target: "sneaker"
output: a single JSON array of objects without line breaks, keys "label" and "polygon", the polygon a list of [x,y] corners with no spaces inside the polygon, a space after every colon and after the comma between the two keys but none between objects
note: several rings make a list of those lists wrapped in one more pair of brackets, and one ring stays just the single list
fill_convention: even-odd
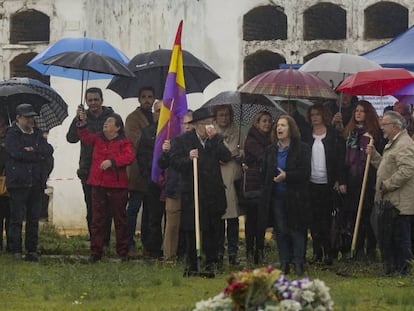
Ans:
[{"label": "sneaker", "polygon": [[27,253],[24,259],[25,261],[32,262],[38,262],[39,260],[37,253],[33,252],[28,252],[30,253]]}]

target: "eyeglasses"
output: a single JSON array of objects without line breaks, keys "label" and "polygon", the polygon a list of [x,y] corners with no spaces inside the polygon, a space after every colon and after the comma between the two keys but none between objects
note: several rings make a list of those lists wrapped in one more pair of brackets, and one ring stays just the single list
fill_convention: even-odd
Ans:
[{"label": "eyeglasses", "polygon": [[395,124],[395,122],[391,122],[387,123],[383,123],[380,125],[385,126]]}]

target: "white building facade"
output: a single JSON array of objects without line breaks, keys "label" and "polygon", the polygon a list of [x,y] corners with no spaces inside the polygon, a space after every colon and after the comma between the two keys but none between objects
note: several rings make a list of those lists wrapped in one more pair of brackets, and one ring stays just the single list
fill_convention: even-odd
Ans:
[{"label": "white building facade", "polygon": [[[182,46],[211,66],[222,77],[207,87],[204,94],[189,95],[189,106],[194,109],[219,92],[225,90],[234,90],[247,79],[255,74],[268,69],[278,68],[280,63],[292,64],[301,63],[322,52],[331,51],[358,54],[368,51],[386,42],[409,27],[414,22],[414,8],[411,0],[385,1],[336,0],[328,1],[306,0],[91,0],[0,0],[0,18],[2,25],[0,33],[0,78],[4,79],[30,72],[24,70],[24,64],[43,49],[63,37],[75,37],[84,36],[101,38],[107,40],[131,58],[137,54],[160,48],[171,48],[179,21],[183,20]],[[49,141],[55,147],[55,166],[48,183],[53,191],[52,202],[49,216],[54,225],[63,230],[86,230],[86,210],[80,183],[76,175],[79,156],[79,144],[66,143],[66,133],[81,97],[81,81],[51,77],[50,85],[57,90],[69,105],[69,116],[62,125],[50,130]],[[122,100],[120,96],[105,88],[109,80],[88,81],[87,87],[98,86],[104,90],[104,105],[110,106],[124,117],[137,107],[137,99]],[[49,34],[39,38],[31,35],[45,31]],[[38,25],[45,25],[46,30]]]}]

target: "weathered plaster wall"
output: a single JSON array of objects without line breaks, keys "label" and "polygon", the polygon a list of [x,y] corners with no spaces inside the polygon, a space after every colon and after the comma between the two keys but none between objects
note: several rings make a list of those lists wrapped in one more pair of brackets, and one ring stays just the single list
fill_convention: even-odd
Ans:
[{"label": "weathered plaster wall", "polygon": [[[324,41],[318,40],[303,42],[303,13],[308,7],[324,1],[314,0],[138,0],[0,0],[0,62],[0,78],[9,78],[9,62],[20,53],[41,52],[48,44],[22,45],[8,45],[10,15],[20,10],[35,9],[50,16],[51,43],[68,36],[82,36],[99,37],[107,40],[122,50],[127,56],[132,57],[138,53],[159,48],[171,48],[179,20],[184,19],[182,42],[183,47],[202,59],[218,72],[222,78],[212,83],[203,94],[189,95],[190,108],[196,108],[208,99],[223,90],[234,90],[243,80],[243,57],[263,48],[284,55],[288,63],[301,63],[304,56],[316,50],[327,49],[358,54],[369,50],[387,41],[381,40],[363,41],[363,10],[379,0],[333,0],[328,2],[338,4],[347,11],[347,39]],[[67,144],[65,135],[80,100],[80,81],[52,77],[51,84],[69,104],[69,116],[62,125],[52,130],[49,138],[55,149],[55,167],[49,183],[54,189],[53,206],[53,223],[62,228],[86,228],[85,211],[80,183],[76,176],[79,153],[79,144]],[[243,14],[260,5],[276,5],[283,8],[288,17],[288,40],[242,42]],[[104,90],[104,104],[111,106],[124,117],[137,106],[137,99],[123,100],[110,90]],[[412,0],[398,0],[393,2],[399,3],[409,8],[409,26],[414,22],[414,13]],[[98,86],[104,89],[109,81],[89,81],[87,86]]]}]

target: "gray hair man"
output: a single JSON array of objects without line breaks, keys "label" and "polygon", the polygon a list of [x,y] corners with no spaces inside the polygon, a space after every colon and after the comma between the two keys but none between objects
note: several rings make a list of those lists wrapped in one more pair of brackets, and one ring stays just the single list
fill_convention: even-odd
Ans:
[{"label": "gray hair man", "polygon": [[375,198],[375,202],[389,202],[400,212],[392,220],[391,249],[387,251],[384,257],[385,263],[385,273],[390,274],[395,271],[405,275],[409,273],[410,265],[408,262],[412,257],[411,250],[411,226],[410,221],[411,215],[414,215],[414,207],[412,203],[414,200],[414,143],[408,134],[405,128],[405,119],[397,112],[393,111],[389,111],[384,114],[381,124],[384,133],[384,137],[389,139],[382,156],[371,146],[367,147],[367,153],[372,155],[371,162],[377,169],[376,193]]}]

